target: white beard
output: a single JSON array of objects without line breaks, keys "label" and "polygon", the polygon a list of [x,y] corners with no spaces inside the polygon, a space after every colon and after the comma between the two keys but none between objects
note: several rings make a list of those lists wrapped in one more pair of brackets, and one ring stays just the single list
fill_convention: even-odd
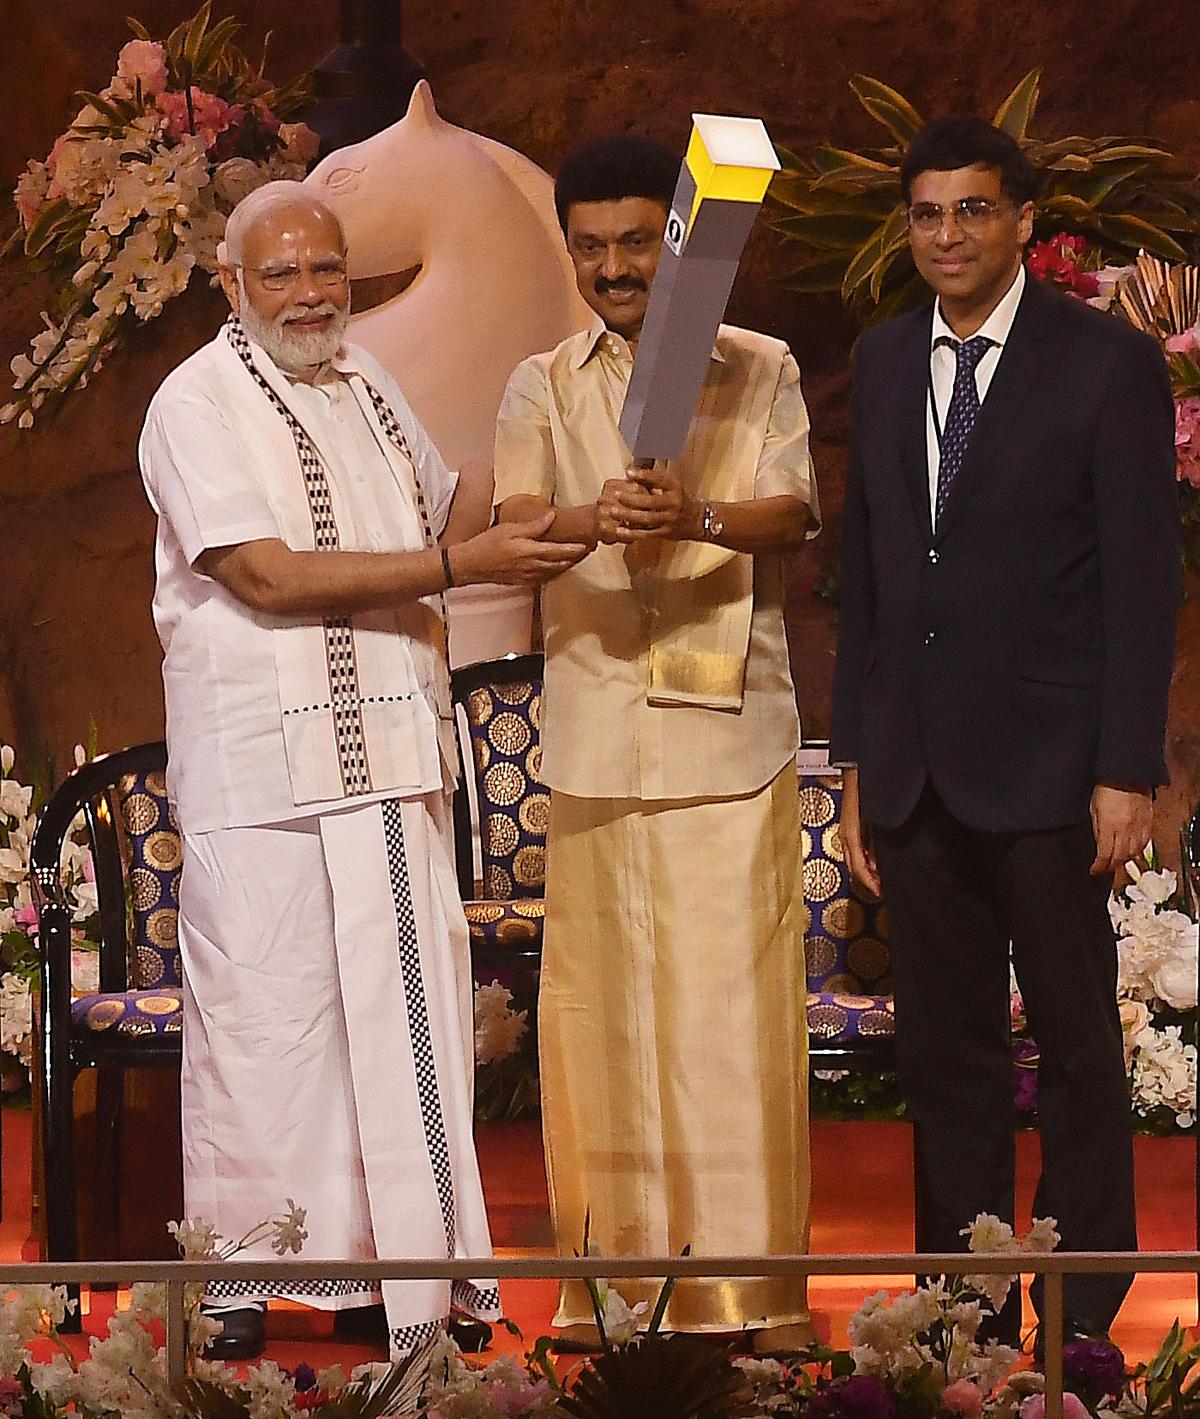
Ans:
[{"label": "white beard", "polygon": [[[249,337],[262,348],[279,368],[291,375],[305,375],[329,364],[336,356],[341,346],[350,316],[349,310],[339,310],[330,303],[310,311],[288,307],[272,320],[265,319],[246,298],[241,301],[240,319]],[[325,330],[310,332],[296,331],[289,328],[285,321],[300,315],[329,314],[333,318]]]}]

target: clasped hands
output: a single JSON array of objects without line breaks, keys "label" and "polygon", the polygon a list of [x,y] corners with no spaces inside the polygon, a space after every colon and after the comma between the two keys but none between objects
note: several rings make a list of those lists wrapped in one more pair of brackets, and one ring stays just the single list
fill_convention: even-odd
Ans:
[{"label": "clasped hands", "polygon": [[605,482],[596,505],[596,535],[599,542],[609,544],[630,544],[649,539],[689,540],[698,538],[701,532],[702,506],[685,492],[680,482],[659,465],[644,467],[635,465],[628,468],[625,479],[610,479]]}]

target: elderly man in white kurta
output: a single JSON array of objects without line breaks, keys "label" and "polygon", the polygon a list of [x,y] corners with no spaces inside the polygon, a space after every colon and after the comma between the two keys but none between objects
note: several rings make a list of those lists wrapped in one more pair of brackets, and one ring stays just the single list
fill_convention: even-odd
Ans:
[{"label": "elderly man in white kurta", "polygon": [[[272,184],[249,197],[229,219],[221,276],[234,314],[218,336],[170,375],[152,401],[139,449],[146,488],[158,516],[154,617],[163,644],[170,789],[184,848],[179,930],[185,980],[182,1088],[186,1209],[234,1239],[292,1197],[307,1209],[307,1257],[489,1256],[490,1242],[471,1131],[472,1005],[468,943],[448,842],[447,794],[454,758],[440,594],[449,583],[539,582],[584,552],[543,541],[549,521],[487,530],[490,477],[457,483],[384,368],[342,340],[349,300],[343,235],[334,215],[299,184]],[[213,1349],[230,1357],[262,1348],[262,1301],[281,1294],[332,1310],[378,1299],[367,1285],[337,1282],[213,1285],[205,1303],[227,1316]],[[388,1282],[383,1285],[393,1356],[429,1342],[454,1308],[484,1321],[500,1314],[494,1283]]]}]

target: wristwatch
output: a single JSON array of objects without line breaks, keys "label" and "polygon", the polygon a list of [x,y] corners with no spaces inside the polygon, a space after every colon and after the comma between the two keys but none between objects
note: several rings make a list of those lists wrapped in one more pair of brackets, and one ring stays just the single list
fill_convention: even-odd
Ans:
[{"label": "wristwatch", "polygon": [[710,542],[715,541],[724,533],[724,523],[710,503],[705,503],[702,512],[701,532],[702,540]]}]

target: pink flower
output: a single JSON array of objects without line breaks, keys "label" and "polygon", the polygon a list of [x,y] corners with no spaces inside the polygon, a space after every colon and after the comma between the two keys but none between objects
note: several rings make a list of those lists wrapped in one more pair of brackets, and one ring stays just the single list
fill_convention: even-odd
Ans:
[{"label": "pink flower", "polygon": [[1100,283],[1095,271],[1084,270],[1082,264],[1089,254],[1088,244],[1084,238],[1064,233],[1060,233],[1047,241],[1035,243],[1030,249],[1026,262],[1029,271],[1039,279],[1058,286],[1070,294],[1085,300],[1100,294]]},{"label": "pink flower", "polygon": [[[1035,1394],[1027,1397],[1022,1403],[1019,1411],[1020,1419],[1045,1419],[1045,1394]],[[1063,1419],[1090,1419],[1089,1412],[1081,1399],[1073,1393],[1065,1391],[1063,1395]]]},{"label": "pink flower", "polygon": [[168,138],[179,140],[193,132],[204,139],[206,148],[212,148],[222,133],[238,125],[244,117],[245,111],[242,105],[231,105],[217,96],[192,86],[190,90],[194,123],[194,128],[190,127],[186,95],[180,91],[170,91],[158,94],[155,104],[165,117],[164,130]]},{"label": "pink flower", "polygon": [[976,1384],[967,1379],[960,1379],[943,1389],[941,1397],[941,1406],[967,1419],[980,1419],[983,1408],[983,1394]]},{"label": "pink flower", "polygon": [[39,924],[38,910],[35,905],[29,904],[14,911],[13,918],[16,924],[24,928],[28,936],[36,935]]},{"label": "pink flower", "polygon": [[51,175],[55,174],[59,159],[64,148],[72,136],[69,130],[56,139],[46,160],[46,165]]},{"label": "pink flower", "polygon": [[1200,397],[1193,396],[1175,402],[1175,445],[1177,461],[1177,477],[1179,481],[1185,481],[1195,488],[1200,488]]},{"label": "pink flower", "polygon": [[1196,353],[1200,346],[1197,329],[1194,327],[1186,331],[1169,337],[1165,340],[1165,348],[1168,353],[1190,355]]},{"label": "pink flower", "polygon": [[149,97],[159,94],[165,89],[168,77],[167,55],[164,46],[155,41],[134,39],[124,45],[118,56],[117,74],[132,86],[139,82],[144,96]]}]

